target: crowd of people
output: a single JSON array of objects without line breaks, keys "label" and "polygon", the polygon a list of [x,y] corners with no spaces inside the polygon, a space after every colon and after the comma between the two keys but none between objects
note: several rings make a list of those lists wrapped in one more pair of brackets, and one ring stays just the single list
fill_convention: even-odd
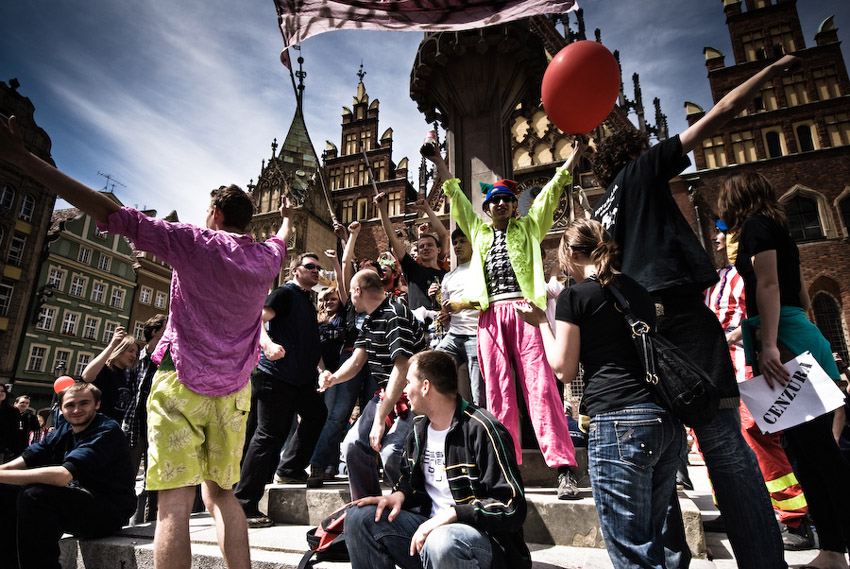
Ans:
[{"label": "crowd of people", "polygon": [[[691,562],[676,491],[676,474],[685,460],[686,430],[644,380],[645,371],[614,295],[625,297],[632,312],[704,370],[720,395],[720,408],[710,421],[694,429],[739,567],[785,568],[783,547],[817,526],[820,551],[809,567],[847,569],[850,524],[844,516],[850,496],[842,487],[850,469],[837,444],[831,413],[785,431],[787,454],[777,437],[760,434],[739,397],[738,382],[761,373],[770,385],[788,383],[785,361],[808,349],[832,378],[840,378],[829,344],[804,315],[809,306],[787,220],[766,177],[742,172],[724,181],[717,206],[716,243],[726,262],[718,271],[674,201],[668,182],[690,163],[686,155],[747,106],[765,82],[797,65],[789,55],[767,66],[729,93],[687,131],[650,147],[640,132],[616,131],[597,144],[589,159],[605,192],[586,218],[573,221],[561,239],[556,270],[544,270],[541,243],[552,226],[554,211],[588,145],[578,136],[566,162],[520,216],[516,183],[506,179],[484,186],[483,212],[477,212],[439,152],[428,156],[437,169],[457,227],[451,234],[425,200],[416,207],[430,221],[409,249],[390,223],[386,195],[374,198],[390,249],[374,259],[357,258],[358,223],[335,227],[342,253],[287,252],[292,210],[287,198],[281,205],[281,230],[263,243],[244,235],[254,210],[249,196],[235,185],[212,191],[205,228],[153,219],[85,187],[27,151],[12,118],[0,128],[0,156],[91,216],[102,230],[123,235],[174,267],[169,316],[147,321],[143,347],[120,328],[75,384],[60,393],[54,433],[21,438],[27,400],[8,405],[9,391],[0,388],[0,449],[7,454],[0,470],[0,552],[12,567],[58,567],[58,539],[65,530],[84,537],[106,535],[129,520],[150,520],[151,494],[157,495],[154,564],[160,569],[190,567],[189,519],[199,486],[228,568],[250,567],[247,529],[275,523],[259,506],[267,483],[304,483],[314,489],[344,473],[354,501],[345,533],[354,568],[531,567],[531,557],[521,530],[528,510],[521,475],[520,415],[528,415],[559,499],[579,499],[572,431],[583,438],[558,386],[582,375],[585,386],[580,412],[589,418],[586,440],[592,491],[606,547],[615,567],[684,568]],[[331,263],[334,282],[314,299],[323,264]],[[144,460],[146,493],[135,498],[132,479]],[[270,284],[289,257],[287,281],[269,293]],[[567,286],[551,277],[568,274]],[[452,244],[456,266],[447,266]]]}]

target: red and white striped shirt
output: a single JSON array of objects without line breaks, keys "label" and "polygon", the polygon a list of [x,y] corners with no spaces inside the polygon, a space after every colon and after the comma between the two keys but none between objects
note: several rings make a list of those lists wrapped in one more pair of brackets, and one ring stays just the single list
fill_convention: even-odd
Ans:
[{"label": "red and white striped shirt", "polygon": [[[718,270],[719,282],[706,291],[705,301],[707,306],[713,311],[719,320],[725,334],[729,334],[740,327],[742,321],[746,316],[745,288],[743,279],[734,266],[729,265]],[[738,382],[742,382],[752,377],[752,368],[745,363],[743,344],[739,341],[729,346],[730,354],[735,369]]]}]

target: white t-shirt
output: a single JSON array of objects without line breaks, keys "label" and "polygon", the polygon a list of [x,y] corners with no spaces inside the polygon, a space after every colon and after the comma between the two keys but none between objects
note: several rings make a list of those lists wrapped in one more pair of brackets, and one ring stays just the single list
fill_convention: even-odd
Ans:
[{"label": "white t-shirt", "polygon": [[441,511],[454,506],[455,502],[450,490],[446,474],[445,453],[445,441],[449,428],[438,432],[430,424],[427,428],[427,442],[421,465],[425,481],[425,489],[432,502],[431,518]]},{"label": "white t-shirt", "polygon": [[[442,300],[462,301],[470,263],[468,262],[460,265],[445,275],[442,282]],[[477,335],[479,311],[472,309],[465,309],[451,314],[450,326],[449,331],[454,334],[460,335],[473,336]]]}]

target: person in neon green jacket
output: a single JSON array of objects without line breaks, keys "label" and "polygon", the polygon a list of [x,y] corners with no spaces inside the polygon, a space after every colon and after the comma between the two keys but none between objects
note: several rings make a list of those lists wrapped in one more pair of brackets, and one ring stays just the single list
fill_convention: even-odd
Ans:
[{"label": "person in neon green jacket", "polygon": [[572,154],[536,198],[525,216],[516,218],[517,200],[516,183],[510,180],[501,180],[492,185],[481,184],[487,192],[483,207],[489,221],[478,215],[439,153],[427,158],[435,164],[441,179],[446,180],[442,188],[451,203],[451,215],[473,244],[473,252],[464,301],[481,310],[478,332],[479,362],[486,386],[488,409],[507,427],[513,438],[518,464],[522,458],[518,429],[519,411],[512,368],[527,403],[529,414],[547,465],[558,470],[558,498],[575,500],[580,495],[570,468],[577,464],[554,374],[547,363],[539,330],[525,323],[516,314],[514,305],[527,299],[546,309],[545,277],[539,245],[553,224],[553,214],[565,186],[572,182],[570,171],[577,163],[586,147],[584,141],[576,140]]}]

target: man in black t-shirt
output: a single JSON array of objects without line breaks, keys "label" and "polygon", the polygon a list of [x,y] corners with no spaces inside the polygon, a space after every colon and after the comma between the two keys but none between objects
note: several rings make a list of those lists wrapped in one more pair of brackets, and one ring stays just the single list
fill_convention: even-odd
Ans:
[{"label": "man in black t-shirt", "polygon": [[374,452],[380,452],[385,476],[392,485],[398,481],[401,471],[401,455],[405,438],[411,427],[412,421],[403,392],[407,379],[408,360],[425,347],[423,329],[408,307],[402,303],[391,302],[386,296],[379,276],[372,270],[363,270],[354,275],[351,282],[351,300],[358,312],[367,314],[355,346],[354,354],[334,373],[326,372],[321,375],[322,390],[351,379],[367,364],[381,391],[363,408],[361,415],[344,440],[342,445],[347,464],[352,499],[381,494]]},{"label": "man in black t-shirt", "polygon": [[389,219],[388,202],[384,193],[380,193],[375,199],[381,221],[395,257],[400,260],[401,268],[408,285],[408,303],[411,310],[415,310],[421,307],[431,310],[440,310],[440,306],[433,297],[428,294],[429,288],[435,283],[439,284],[447,271],[440,266],[439,259],[442,249],[437,237],[429,233],[422,234],[417,241],[419,263],[406,252],[403,242],[395,232]]},{"label": "man in black t-shirt", "polygon": [[[687,154],[747,107],[767,81],[797,64],[799,60],[791,55],[768,66],[724,96],[706,115],[682,133],[647,150],[641,148],[638,134],[622,131],[602,141],[594,158],[594,170],[599,181],[607,190],[596,205],[593,217],[604,224],[623,251],[622,270],[651,292],[657,306],[657,331],[681,349],[711,376],[721,395],[721,408],[710,424],[694,429],[710,473],[716,497],[737,562],[742,567],[772,569],[786,567],[781,538],[755,456],[740,434],[738,414],[738,390],[724,334],[715,316],[704,304],[702,291],[718,280],[713,264],[676,205],[667,182],[690,164]],[[687,567],[690,559],[677,498],[674,493],[665,528],[665,552],[668,568]]]},{"label": "man in black t-shirt", "polygon": [[317,254],[305,253],[293,260],[291,267],[293,280],[274,290],[268,297],[263,308],[263,322],[269,325],[268,333],[262,329],[260,343],[262,352],[259,364],[252,376],[252,399],[251,414],[256,416],[256,427],[244,456],[240,478],[235,493],[247,516],[249,527],[263,527],[272,525],[272,520],[259,511],[259,503],[289,432],[296,414],[301,418],[296,433],[290,441],[278,466],[276,479],[285,482],[306,482],[308,477],[305,471],[327,416],[327,408],[317,390],[316,379],[321,360],[317,313],[309,292],[318,282],[320,268]]}]

